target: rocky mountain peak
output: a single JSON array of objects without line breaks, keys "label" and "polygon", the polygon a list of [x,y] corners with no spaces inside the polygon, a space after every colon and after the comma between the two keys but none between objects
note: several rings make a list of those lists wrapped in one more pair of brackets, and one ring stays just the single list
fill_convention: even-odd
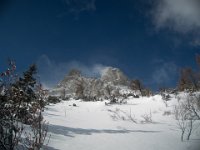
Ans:
[{"label": "rocky mountain peak", "polygon": [[57,87],[51,90],[51,94],[54,95],[59,95],[64,98],[70,96],[68,97],[72,97],[76,99],[91,99],[96,100],[94,99],[108,98],[117,93],[118,96],[120,92],[123,96],[124,91],[127,95],[127,93],[135,93],[135,91],[132,91],[129,86],[130,82],[127,77],[120,69],[111,67],[108,67],[101,71],[101,77],[99,78],[84,77],[81,73],[81,72],[77,70],[73,70],[68,73],[64,78],[57,86]]},{"label": "rocky mountain peak", "polygon": [[102,81],[110,83],[116,85],[127,85],[128,81],[128,78],[127,77],[120,69],[111,67],[107,67],[102,73],[101,78]]}]

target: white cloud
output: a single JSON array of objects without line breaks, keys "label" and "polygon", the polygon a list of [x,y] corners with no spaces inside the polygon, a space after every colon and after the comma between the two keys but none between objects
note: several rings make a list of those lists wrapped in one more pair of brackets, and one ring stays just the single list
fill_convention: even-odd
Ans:
[{"label": "white cloud", "polygon": [[52,60],[46,55],[43,55],[38,59],[37,64],[39,70],[38,74],[40,75],[41,81],[46,87],[50,87],[55,86],[58,82],[64,78],[64,77],[68,72],[70,70],[76,68],[74,69],[79,69],[82,73],[84,75],[90,77],[96,77],[100,76],[107,67],[108,66],[100,65],[102,64],[86,65],[81,63],[77,61],[65,62],[56,62]]},{"label": "white cloud", "polygon": [[167,28],[171,30],[177,31],[180,33],[196,32],[197,31],[200,29],[200,0],[156,0],[155,6],[152,12],[153,18],[153,20],[155,24],[158,29],[163,28]]}]

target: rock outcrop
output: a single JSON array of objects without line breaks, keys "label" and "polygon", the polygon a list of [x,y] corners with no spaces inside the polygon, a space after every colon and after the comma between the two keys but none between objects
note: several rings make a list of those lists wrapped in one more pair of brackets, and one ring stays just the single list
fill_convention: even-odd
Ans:
[{"label": "rock outcrop", "polygon": [[56,87],[51,90],[50,91],[50,95],[59,96],[63,99],[69,98],[82,99],[90,101],[91,100],[95,100],[108,99],[111,97],[113,97],[125,95],[133,95],[137,93],[138,96],[138,91],[135,91],[131,90],[129,86],[130,82],[127,77],[121,70],[117,68],[107,67],[107,68],[103,70],[100,78],[91,78],[82,76],[80,72],[76,70],[73,70],[67,75],[64,78]]}]

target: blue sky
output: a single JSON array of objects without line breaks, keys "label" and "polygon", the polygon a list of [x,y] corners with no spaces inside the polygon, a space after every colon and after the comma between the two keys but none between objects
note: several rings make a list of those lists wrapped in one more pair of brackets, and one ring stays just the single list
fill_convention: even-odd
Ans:
[{"label": "blue sky", "polygon": [[198,0],[100,0],[16,0],[9,0],[9,3],[5,3],[0,9],[0,71],[5,67],[5,63],[8,57],[15,59],[17,64],[18,72],[25,70],[31,63],[37,63],[42,82],[49,86],[57,83],[67,72],[71,68],[77,67],[81,69],[85,75],[92,76],[98,74],[100,69],[109,66],[118,67],[123,71],[131,78],[138,78],[142,80],[146,86],[156,89],[163,85],[167,87],[176,85],[180,67],[189,66],[195,69],[195,55],[199,53],[200,43],[200,4]]}]

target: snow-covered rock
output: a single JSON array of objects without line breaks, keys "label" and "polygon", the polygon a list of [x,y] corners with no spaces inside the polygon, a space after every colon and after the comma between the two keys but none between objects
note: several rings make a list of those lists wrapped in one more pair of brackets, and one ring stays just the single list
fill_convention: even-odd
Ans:
[{"label": "snow-covered rock", "polygon": [[128,86],[129,81],[126,75],[119,69],[118,68],[108,67],[108,69],[107,67],[103,73],[102,72],[101,80],[104,82],[110,83],[116,85],[124,85]]},{"label": "snow-covered rock", "polygon": [[107,67],[102,73],[100,78],[96,78],[86,77],[82,76],[79,71],[73,71],[66,75],[62,81],[54,88],[49,91],[50,95],[59,96],[63,98],[67,97],[71,97],[79,99],[81,98],[84,99],[98,100],[108,98],[111,96],[115,96],[115,94],[127,95],[129,94],[136,95],[140,95],[140,91],[134,91],[130,89],[129,84],[130,82],[127,77],[120,69],[111,67]]}]

